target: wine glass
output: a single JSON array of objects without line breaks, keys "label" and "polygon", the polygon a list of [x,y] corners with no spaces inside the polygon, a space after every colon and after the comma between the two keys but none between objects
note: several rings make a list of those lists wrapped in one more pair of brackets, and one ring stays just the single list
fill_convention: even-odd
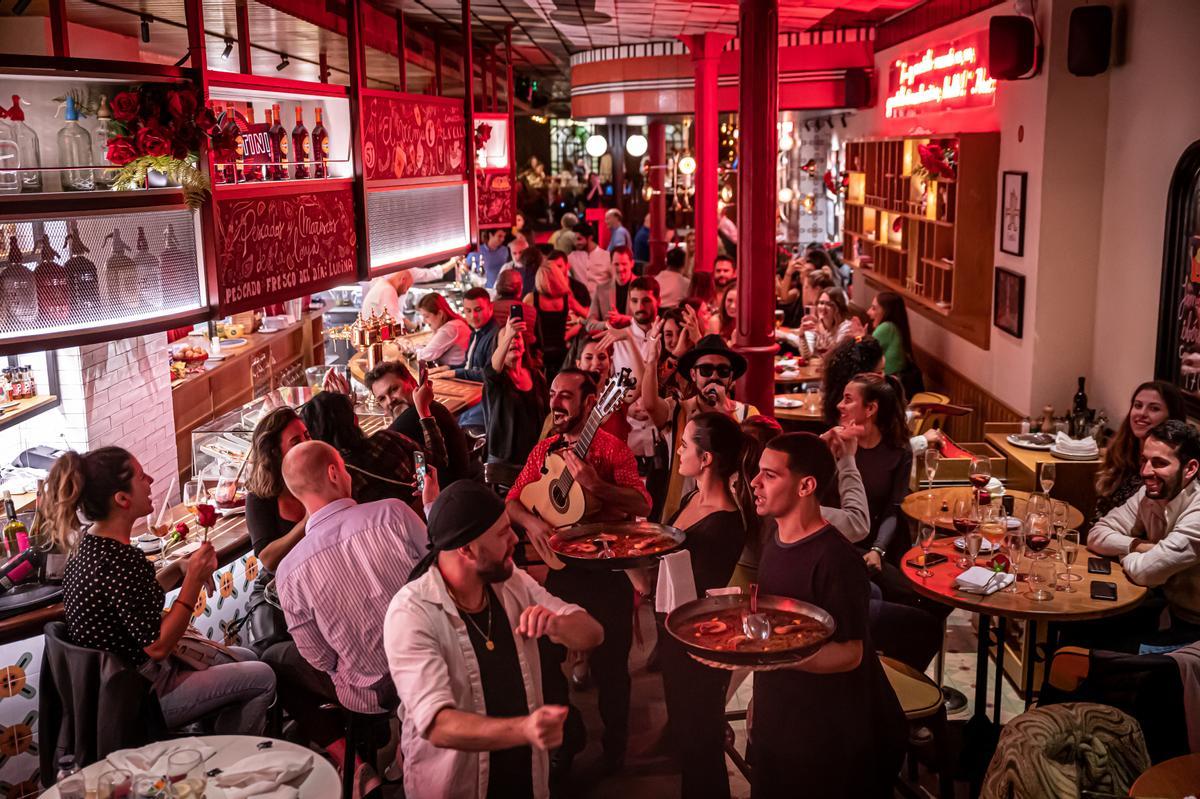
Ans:
[{"label": "wine glass", "polygon": [[1049,559],[1031,561],[1028,581],[1030,588],[1030,595],[1033,600],[1040,601],[1046,601],[1052,599],[1054,594],[1054,584],[1056,580],[1056,565],[1054,561]]},{"label": "wine glass", "polygon": [[1048,497],[1056,479],[1056,464],[1052,462],[1045,462],[1041,464],[1039,476],[1040,485],[1044,494]]},{"label": "wine glass", "polygon": [[1079,532],[1075,530],[1069,530],[1060,535],[1059,546],[1059,555],[1066,568],[1066,572],[1063,578],[1066,583],[1065,592],[1072,593],[1077,591],[1070,583],[1082,580],[1081,576],[1072,573],[1072,568],[1078,556],[1079,544]]},{"label": "wine glass", "polygon": [[929,502],[932,503],[933,499],[933,482],[938,466],[940,459],[940,451],[935,447],[929,447],[924,454],[924,463],[927,479],[929,486]]},{"label": "wine glass", "polygon": [[1007,533],[1008,525],[1007,517],[1002,503],[994,503],[982,508],[982,516],[980,531],[990,546],[992,554],[999,552]]},{"label": "wine glass", "polygon": [[921,568],[917,570],[916,575],[925,578],[932,576],[933,572],[928,568],[928,564],[929,551],[935,537],[936,528],[932,518],[921,520],[918,532],[918,542],[922,550]]},{"label": "wine glass", "polygon": [[975,566],[979,554],[983,543],[983,537],[978,528],[965,534],[965,550],[969,563],[968,568]]},{"label": "wine glass", "polygon": [[991,470],[990,459],[986,458],[973,457],[970,464],[968,476],[968,480],[977,492],[987,486],[991,479]]},{"label": "wine glass", "polygon": [[1048,517],[1044,514],[1031,512],[1025,521],[1025,546],[1031,560],[1040,560],[1045,557],[1042,553],[1048,546],[1051,540],[1052,526]]},{"label": "wine glass", "polygon": [[[955,503],[953,521],[954,528],[960,535],[964,536],[975,531],[979,527],[978,508],[973,498],[960,498]],[[973,563],[964,555],[959,558],[957,563],[960,568],[967,568]]]},{"label": "wine glass", "polygon": [[1068,526],[1068,521],[1069,507],[1066,502],[1059,500],[1051,500],[1051,515],[1052,525],[1056,540],[1061,540],[1061,536]]},{"label": "wine glass", "polygon": [[1044,494],[1031,494],[1026,503],[1027,515],[1039,514],[1043,515],[1050,516],[1052,512],[1051,500]]},{"label": "wine glass", "polygon": [[1017,584],[1020,578],[1019,571],[1025,552],[1025,538],[1022,528],[1018,526],[1008,531],[1005,540],[1005,548],[1012,568],[1013,580],[1003,591],[1007,593],[1014,593],[1018,591]]},{"label": "wine glass", "polygon": [[195,515],[197,511],[197,507],[205,501],[205,492],[203,481],[199,478],[193,478],[183,484],[182,497],[183,503],[189,513]]}]

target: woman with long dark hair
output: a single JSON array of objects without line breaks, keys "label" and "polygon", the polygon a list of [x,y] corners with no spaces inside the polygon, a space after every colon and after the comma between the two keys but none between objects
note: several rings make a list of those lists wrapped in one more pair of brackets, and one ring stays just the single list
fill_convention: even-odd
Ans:
[{"label": "woman with long dark hair", "polygon": [[913,354],[912,340],[905,302],[900,294],[890,291],[882,291],[876,294],[867,310],[867,315],[871,323],[869,333],[882,345],[884,356],[884,372],[888,375],[897,375],[909,397],[923,389],[923,382]]},{"label": "woman with long dark hair", "polygon": [[455,367],[461,366],[465,363],[471,332],[469,325],[449,304],[445,297],[437,293],[425,294],[416,305],[423,320],[435,333],[416,353],[419,360],[430,362],[434,364]]},{"label": "woman with long dark hair", "polygon": [[1103,465],[1096,476],[1097,497],[1093,522],[1125,502],[1141,488],[1140,457],[1142,444],[1150,430],[1168,419],[1186,421],[1186,405],[1182,394],[1176,386],[1167,381],[1145,381],[1137,387],[1131,398],[1130,409],[1106,451]]},{"label": "woman with long dark hair", "polygon": [[504,463],[515,466],[522,466],[538,440],[547,409],[548,388],[543,376],[532,362],[523,337],[526,323],[510,317],[498,335],[497,344],[490,363],[485,366],[484,381],[485,426],[487,430],[487,462]]},{"label": "woman with long dark hair", "polygon": [[823,406],[822,410],[824,423],[830,428],[839,424],[841,416],[838,406],[843,397],[846,386],[852,378],[861,373],[876,372],[882,374],[883,351],[878,341],[868,335],[855,339],[850,339],[842,342],[829,352],[824,359],[822,383]]},{"label": "woman with long dark hair", "polygon": [[132,454],[118,447],[104,447],[85,454],[68,451],[56,460],[48,476],[41,513],[57,550],[69,556],[63,579],[64,612],[69,640],[79,646],[107,651],[123,659],[151,682],[168,728],[176,729],[215,712],[217,733],[261,735],[275,692],[275,676],[270,666],[256,661],[253,651],[229,646],[223,662],[196,672],[171,656],[188,629],[203,588],[211,584],[218,560],[213,546],[206,541],[189,557],[178,596],[164,613],[166,595],[144,553],[130,542],[133,525],[152,511],[151,490],[153,479]]},{"label": "woman with long dark hair", "polygon": [[718,296],[717,313],[710,318],[709,327],[709,332],[718,334],[728,343],[732,343],[737,326],[737,283],[735,279],[722,288]]},{"label": "woman with long dark hair", "polygon": [[[816,301],[813,315],[804,317],[800,323],[799,347],[800,353],[805,357],[822,356],[838,344],[851,337],[853,328],[847,299],[844,292],[835,286],[822,289]],[[807,334],[813,334],[813,343],[809,343]]]}]

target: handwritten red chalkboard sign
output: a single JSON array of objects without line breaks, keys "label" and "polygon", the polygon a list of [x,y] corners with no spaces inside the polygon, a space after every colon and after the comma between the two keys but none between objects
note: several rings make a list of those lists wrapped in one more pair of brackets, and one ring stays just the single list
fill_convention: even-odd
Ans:
[{"label": "handwritten red chalkboard sign", "polygon": [[477,182],[477,199],[478,224],[480,228],[511,226],[515,220],[515,207],[512,177],[510,171],[492,172],[476,172]]},{"label": "handwritten red chalkboard sign", "polygon": [[363,162],[365,177],[367,181],[466,176],[466,166],[464,154],[466,130],[462,101],[382,92],[364,91],[362,100]]},{"label": "handwritten red chalkboard sign", "polygon": [[233,197],[216,199],[218,314],[226,315],[256,308],[313,293],[355,281],[356,274],[356,240],[352,189],[348,182],[325,189],[296,194],[274,193],[251,198]]}]

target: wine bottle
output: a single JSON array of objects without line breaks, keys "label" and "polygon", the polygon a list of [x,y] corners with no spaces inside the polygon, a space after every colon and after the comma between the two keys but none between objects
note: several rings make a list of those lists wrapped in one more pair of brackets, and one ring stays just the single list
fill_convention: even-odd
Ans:
[{"label": "wine bottle", "polygon": [[28,547],[28,532],[25,525],[17,517],[14,501],[9,491],[3,491],[3,497],[4,509],[6,517],[6,522],[3,533],[7,557],[12,558]]},{"label": "wine bottle", "polygon": [[295,165],[293,175],[295,179],[303,179],[308,178],[310,174],[308,164],[311,154],[309,133],[303,122],[302,106],[295,106],[296,124],[291,133],[293,157]]},{"label": "wine bottle", "polygon": [[71,309],[70,300],[70,287],[66,269],[57,263],[58,254],[54,249],[48,235],[43,235],[39,241],[41,258],[34,272],[40,322],[45,325],[61,324],[68,321]]},{"label": "wine bottle", "polygon": [[162,305],[161,263],[160,259],[149,251],[147,238],[143,227],[139,226],[134,259],[137,273],[138,289],[138,300],[143,309],[159,309]]},{"label": "wine bottle", "polygon": [[67,274],[70,291],[70,305],[77,319],[85,321],[97,321],[103,316],[99,292],[99,282],[97,269],[95,263],[85,255],[90,251],[81,239],[76,221],[71,221],[68,225],[68,233],[65,243],[71,255],[64,264]]},{"label": "wine bottle", "polygon": [[322,121],[322,108],[315,108],[315,124],[311,135],[313,156],[315,161],[314,166],[314,178],[329,178],[328,165],[329,142],[327,133]]},{"label": "wine bottle", "polygon": [[129,312],[137,310],[139,302],[138,281],[135,262],[128,255],[130,248],[122,239],[119,229],[114,228],[112,232],[105,237],[105,242],[111,241],[111,253],[105,265],[106,297],[110,308]]},{"label": "wine bottle", "polygon": [[8,261],[4,269],[0,271],[0,329],[9,332],[30,327],[35,323],[38,311],[35,282],[32,274],[24,265],[24,256],[20,249],[17,237],[11,236],[9,243]]},{"label": "wine bottle", "polygon": [[[263,177],[262,165],[258,164],[245,164],[243,171],[243,176],[245,181],[261,181]],[[248,132],[255,127],[255,122],[253,106],[247,106],[246,120]],[[238,148],[244,157],[251,154],[247,151],[248,138],[245,133],[240,137],[241,147]]]},{"label": "wine bottle", "polygon": [[287,180],[290,176],[290,170],[288,166],[289,154],[289,136],[282,124],[280,104],[273,104],[273,123],[269,131],[272,155],[272,180]]},{"label": "wine bottle", "polygon": [[39,138],[36,133],[26,122],[19,95],[12,95],[13,105],[8,111],[8,117],[16,140],[19,159],[21,191],[28,192],[40,192],[43,186],[41,171]]},{"label": "wine bottle", "polygon": [[218,104],[213,106],[213,111],[216,122],[210,140],[210,145],[214,179],[217,185],[229,183],[226,164],[231,160],[224,136],[227,111],[224,106]]},{"label": "wine bottle", "polygon": [[227,159],[232,163],[226,165],[226,183],[237,183],[243,174],[244,140],[242,129],[237,120],[237,113],[233,107],[229,106],[226,110],[227,120],[225,124],[226,133],[230,138],[233,148]]},{"label": "wine bottle", "polygon": [[1073,398],[1073,413],[1077,413],[1082,412],[1086,413],[1088,409],[1088,398],[1085,389],[1085,377],[1081,376],[1078,379],[1078,389]]},{"label": "wine bottle", "polygon": [[94,172],[91,168],[93,153],[91,137],[78,121],[79,117],[73,97],[67,96],[65,104],[65,123],[57,135],[60,166],[69,168],[62,175],[62,189],[69,191],[89,191],[95,188]]}]

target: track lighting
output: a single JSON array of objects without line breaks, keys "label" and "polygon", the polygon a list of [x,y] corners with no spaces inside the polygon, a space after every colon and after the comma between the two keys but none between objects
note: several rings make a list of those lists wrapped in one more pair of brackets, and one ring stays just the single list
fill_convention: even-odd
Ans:
[{"label": "track lighting", "polygon": [[227,37],[224,41],[224,48],[222,54],[222,59],[228,59],[232,52],[234,44],[232,40]]},{"label": "track lighting", "polygon": [[280,63],[276,67],[276,71],[281,71],[289,66],[289,60],[287,54],[281,54],[281,58]]},{"label": "track lighting", "polygon": [[141,39],[143,43],[149,43],[151,39],[150,30],[150,23],[153,18],[146,16],[142,16],[140,25],[141,33]]}]

